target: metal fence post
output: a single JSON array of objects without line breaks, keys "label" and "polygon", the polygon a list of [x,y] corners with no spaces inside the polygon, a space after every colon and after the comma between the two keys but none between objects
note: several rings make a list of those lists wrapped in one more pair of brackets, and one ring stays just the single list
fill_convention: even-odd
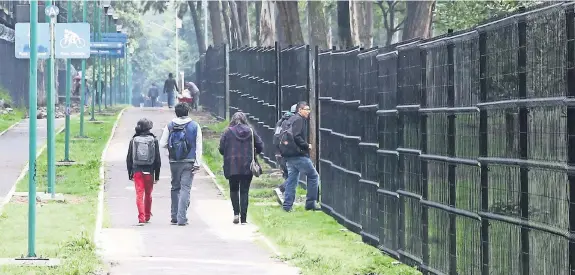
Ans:
[{"label": "metal fence post", "polygon": [[[521,15],[518,24],[518,38],[519,46],[517,54],[518,62],[518,76],[517,80],[519,99],[527,99],[527,51],[526,47],[527,33],[526,29],[527,25],[525,16]],[[528,108],[522,105],[519,110],[519,155],[521,159],[528,160]],[[529,220],[529,168],[522,166],[520,169],[520,198],[519,200],[521,217],[525,220]],[[529,259],[530,255],[529,250],[529,233],[530,229],[521,225],[520,235],[521,233],[521,258],[522,274],[529,274]],[[524,8],[520,7],[519,11],[524,12]]]},{"label": "metal fence post", "polygon": [[[488,83],[487,82],[487,49],[486,44],[487,36],[485,32],[481,31],[479,34],[478,45],[479,43],[479,78],[480,89],[479,102],[482,103],[487,102]],[[489,261],[490,257],[489,248],[489,220],[484,217],[481,221],[481,232],[480,236],[481,244],[481,275],[489,275]],[[479,145],[479,157],[487,157],[488,154],[487,127],[488,118],[486,109],[481,109],[480,112],[479,135],[478,141]],[[488,212],[489,206],[489,202],[488,198],[489,194],[488,177],[488,164],[484,163],[481,166],[480,178],[481,194],[481,211]]]},{"label": "metal fence post", "polygon": [[223,45],[224,57],[224,97],[225,107],[224,111],[225,113],[224,117],[227,121],[231,119],[229,109],[230,104],[229,91],[229,71],[230,73],[229,66],[229,46],[226,44]]},{"label": "metal fence post", "polygon": [[[457,246],[456,223],[456,214],[449,212],[449,274],[457,274]],[[455,107],[454,67],[454,47],[453,40],[449,40],[447,47],[448,69],[447,106],[451,108]],[[449,157],[456,157],[456,117],[455,113],[450,113],[447,117],[448,124],[447,127],[447,153]],[[456,163],[448,163],[448,200],[449,206],[455,207],[456,205]],[[452,34],[453,30],[449,28],[448,33]]]},{"label": "metal fence post", "polygon": [[[429,266],[429,248],[428,244],[429,234],[428,206],[422,205],[421,221],[422,227],[421,235],[422,241],[422,261],[424,266]],[[423,48],[420,53],[421,67],[421,108],[426,108],[427,106],[426,72],[427,68],[427,51]],[[428,113],[420,113],[420,133],[421,137],[420,144],[420,149],[423,155],[428,153],[427,136],[427,123]],[[422,195],[422,200],[428,201],[428,160],[424,159],[421,159],[421,173]]]},{"label": "metal fence post", "polygon": [[276,75],[276,88],[277,98],[276,103],[277,113],[276,122],[282,115],[282,91],[281,87],[282,83],[281,78],[281,48],[278,42],[276,41],[274,45],[275,53],[276,67],[275,65]]},{"label": "metal fence post", "polygon": [[[567,64],[569,64],[566,71],[567,81],[567,87],[566,96],[571,99],[575,98],[575,14],[575,8],[572,6],[566,10],[566,29],[567,51]],[[571,166],[575,165],[575,124],[573,123],[575,120],[575,106],[571,105],[567,107],[567,124],[568,142],[567,147],[568,165]],[[569,229],[571,232],[575,231],[575,174],[572,172],[568,174],[569,196]],[[569,268],[572,275],[575,271],[575,240],[569,240]],[[569,172],[574,170],[568,169]]]}]

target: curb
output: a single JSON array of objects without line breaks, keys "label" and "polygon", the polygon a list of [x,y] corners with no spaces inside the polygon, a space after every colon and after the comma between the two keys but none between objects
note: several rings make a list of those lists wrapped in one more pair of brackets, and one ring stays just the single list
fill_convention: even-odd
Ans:
[{"label": "curb", "polygon": [[[28,173],[29,167],[29,162],[27,162],[23,169],[6,196],[6,198],[5,196],[1,202],[0,200],[0,215],[2,212],[2,210],[4,206],[5,205],[10,202],[10,201],[14,194],[16,190],[17,183],[23,179],[26,175]],[[38,150],[36,155],[36,159],[46,150],[47,146],[47,140],[42,147]],[[56,131],[55,136],[56,136],[61,133],[65,130],[65,125],[63,125]],[[0,136],[16,125],[20,123],[20,121],[1,133],[0,132]]]},{"label": "curb", "polygon": [[[283,255],[270,240],[260,233],[256,233],[257,237],[267,246],[277,257],[281,257]],[[221,185],[217,182],[216,177],[207,165],[202,162],[202,166],[203,168],[208,174],[214,184],[221,194],[225,196],[225,191]],[[253,224],[251,225],[256,227],[257,231],[259,231],[259,228],[252,222],[249,223]],[[287,261],[282,261],[288,264],[292,264]],[[293,263],[292,266],[296,267]],[[249,217],[247,218],[251,220]]]},{"label": "curb", "polygon": [[0,131],[0,136],[1,136],[13,128],[21,122],[23,120],[21,120],[17,122],[8,127],[7,129],[1,132]]},{"label": "curb", "polygon": [[101,164],[99,170],[99,174],[100,184],[99,188],[98,197],[97,213],[94,234],[94,242],[97,248],[100,247],[100,235],[103,227],[104,197],[105,175],[105,157],[112,139],[114,137],[119,121],[125,110],[130,106],[123,108],[117,116],[110,135],[102,152],[101,159],[100,158]]}]

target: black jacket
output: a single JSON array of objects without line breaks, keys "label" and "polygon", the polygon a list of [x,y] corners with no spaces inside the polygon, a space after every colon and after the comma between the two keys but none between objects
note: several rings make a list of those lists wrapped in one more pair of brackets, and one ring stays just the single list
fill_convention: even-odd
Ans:
[{"label": "black jacket", "polygon": [[156,86],[153,86],[149,89],[148,93],[148,97],[153,98],[158,97],[159,95],[159,90]]},{"label": "black jacket", "polygon": [[295,144],[302,150],[299,156],[309,156],[309,145],[307,142],[307,134],[306,119],[299,114],[295,114],[288,119],[286,123],[291,124],[292,132],[294,139]]},{"label": "black jacket", "polygon": [[163,91],[165,93],[176,91],[179,92],[179,90],[175,79],[171,78],[169,78],[165,81]]},{"label": "black jacket", "polygon": [[[132,180],[135,172],[148,172],[153,174],[155,181],[158,181],[160,176],[161,161],[161,157],[159,149],[159,144],[157,138],[152,133],[148,132],[142,133],[136,133],[132,138],[129,143],[129,147],[126,159],[127,169],[130,180]],[[133,162],[133,158],[132,154],[133,148],[133,138],[137,136],[147,136],[147,135],[155,137],[155,145],[156,149],[155,158],[154,164],[149,166],[138,166],[134,167]]]}]

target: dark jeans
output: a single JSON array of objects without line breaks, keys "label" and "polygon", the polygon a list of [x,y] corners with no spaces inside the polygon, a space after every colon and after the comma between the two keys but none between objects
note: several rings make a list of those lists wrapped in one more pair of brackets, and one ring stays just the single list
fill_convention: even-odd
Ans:
[{"label": "dark jeans", "polygon": [[157,98],[158,97],[152,97],[150,98],[151,102],[151,107],[155,107],[156,106]]},{"label": "dark jeans", "polygon": [[171,92],[167,92],[167,102],[169,107],[173,107],[174,105],[174,93],[173,91]]},{"label": "dark jeans", "polygon": [[288,211],[292,209],[295,200],[296,190],[299,178],[299,172],[304,173],[307,177],[307,184],[306,209],[311,209],[315,207],[315,203],[318,199],[318,184],[319,176],[309,157],[305,157],[290,157],[285,159],[287,164],[288,172],[288,177],[286,181],[286,188],[284,196],[285,197],[283,206],[284,210]]},{"label": "dark jeans", "polygon": [[247,218],[247,214],[249,198],[249,190],[253,175],[234,175],[229,178],[230,192],[230,196],[233,208],[234,215],[240,215],[241,221],[242,223],[246,222]]},{"label": "dark jeans", "polygon": [[[279,190],[283,193],[285,193],[285,189],[288,176],[288,170],[285,159],[280,155],[276,155],[276,161],[282,171],[282,177],[284,178],[284,182],[278,186]],[[298,171],[298,177],[297,175],[298,181],[300,176]]]}]

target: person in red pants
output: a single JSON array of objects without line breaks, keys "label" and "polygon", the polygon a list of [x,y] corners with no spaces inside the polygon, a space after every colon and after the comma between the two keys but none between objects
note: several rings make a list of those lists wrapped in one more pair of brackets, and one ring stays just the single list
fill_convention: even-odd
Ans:
[{"label": "person in red pants", "polygon": [[129,179],[134,181],[136,193],[136,203],[138,211],[138,225],[143,225],[149,221],[152,215],[151,211],[153,186],[159,179],[160,174],[161,162],[158,141],[156,137],[150,131],[153,127],[153,122],[145,118],[138,120],[135,130],[135,134],[130,141],[129,148],[126,160]]}]

